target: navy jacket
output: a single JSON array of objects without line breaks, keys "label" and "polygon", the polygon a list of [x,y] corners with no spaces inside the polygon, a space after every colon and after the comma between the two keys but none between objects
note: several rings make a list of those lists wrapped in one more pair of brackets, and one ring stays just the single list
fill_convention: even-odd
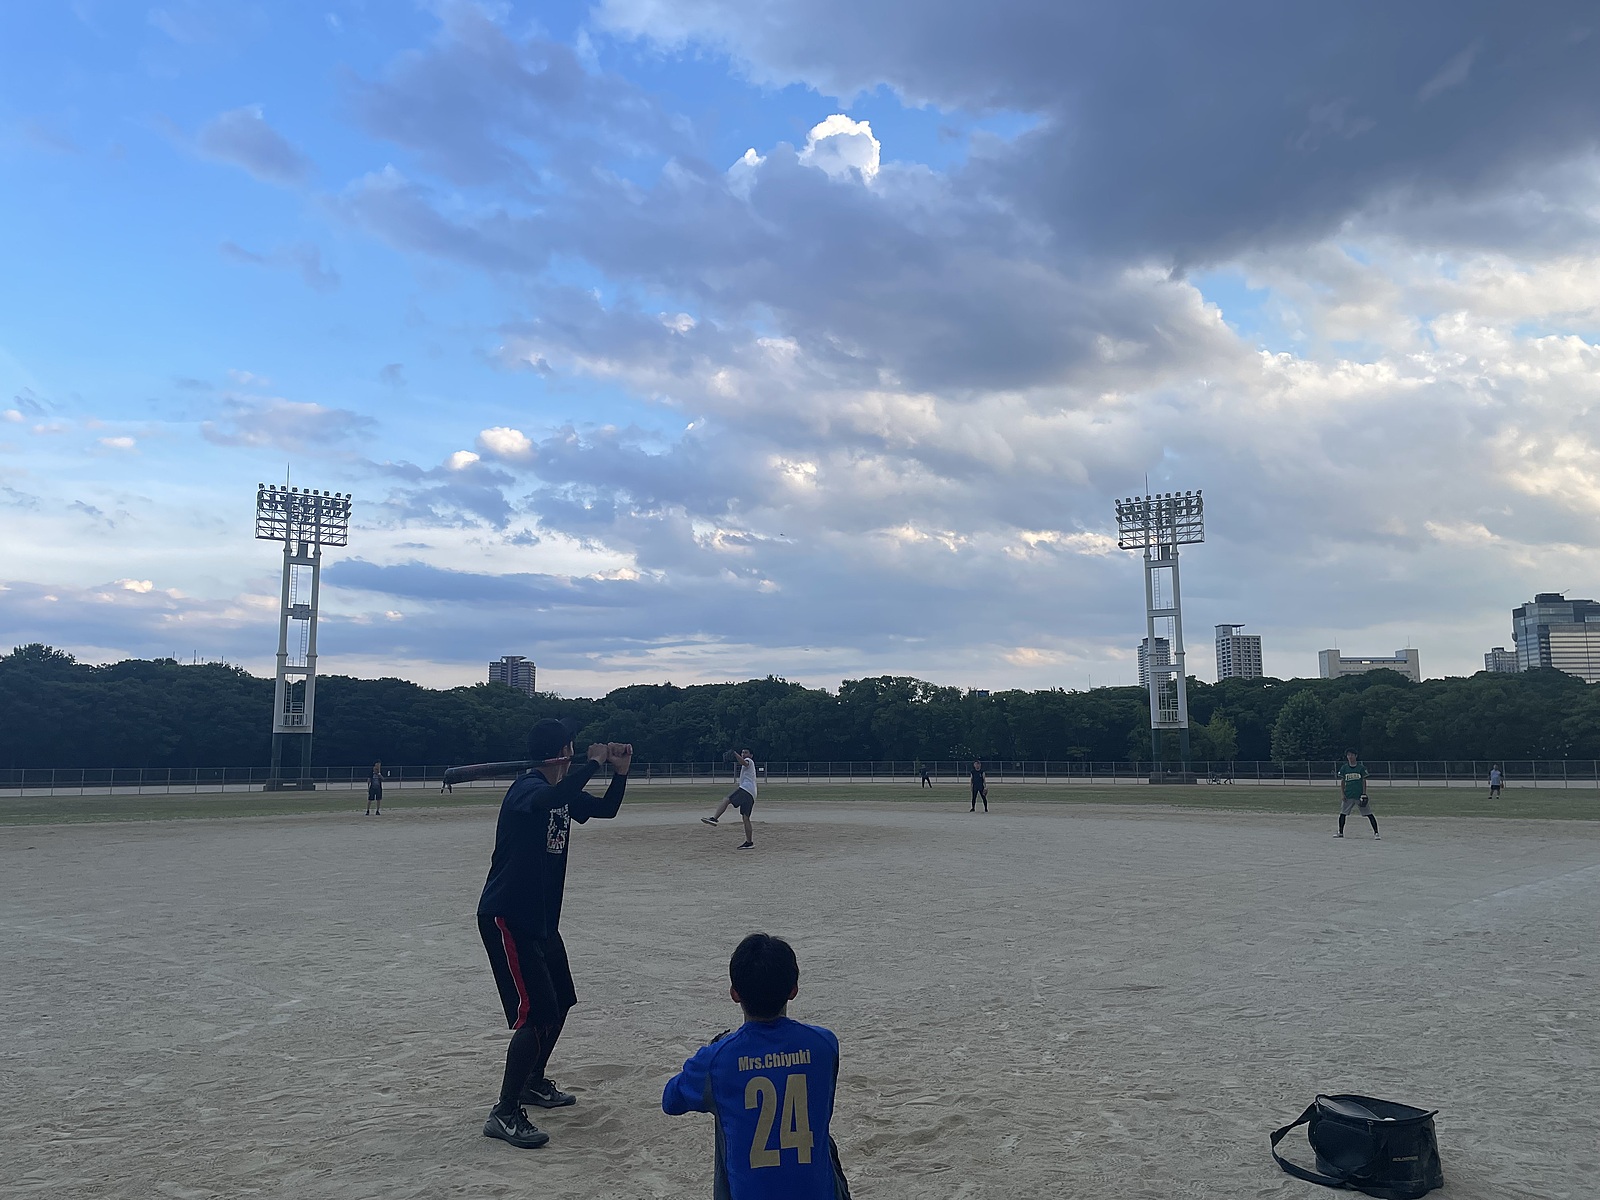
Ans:
[{"label": "navy jacket", "polygon": [[574,766],[559,783],[552,785],[536,770],[515,779],[502,802],[497,827],[495,848],[478,908],[479,916],[502,917],[530,936],[547,937],[557,933],[563,897],[571,820],[585,822],[592,817],[613,819],[620,810],[627,777],[615,774],[602,798],[592,797],[583,790],[600,766],[588,759],[581,766]]}]

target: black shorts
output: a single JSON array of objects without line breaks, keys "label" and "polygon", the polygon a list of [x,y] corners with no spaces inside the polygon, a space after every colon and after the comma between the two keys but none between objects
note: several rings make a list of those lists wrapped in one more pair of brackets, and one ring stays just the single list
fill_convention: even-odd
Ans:
[{"label": "black shorts", "polygon": [[728,795],[727,800],[730,805],[735,808],[744,816],[749,816],[753,809],[755,797],[741,787],[736,789]]},{"label": "black shorts", "polygon": [[549,1025],[557,1022],[578,1002],[563,941],[558,932],[543,939],[520,932],[510,919],[478,915],[478,922],[481,936],[489,957],[509,1028],[516,1030],[527,1024]]}]

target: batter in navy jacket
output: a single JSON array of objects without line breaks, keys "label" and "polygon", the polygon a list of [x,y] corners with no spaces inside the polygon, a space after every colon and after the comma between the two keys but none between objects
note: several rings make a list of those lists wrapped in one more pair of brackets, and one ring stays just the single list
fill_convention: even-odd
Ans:
[{"label": "batter in navy jacket", "polygon": [[725,1033],[695,1053],[666,1085],[661,1106],[669,1116],[702,1111],[713,1114],[715,1131],[714,1200],[849,1200],[849,1190],[830,1131],[839,1065],[839,1041],[830,1030],[789,1019],[786,1003],[798,993],[798,965],[792,948],[784,940],[758,932],[742,940],[730,960],[731,996],[743,1008],[747,1021],[737,1030]]},{"label": "batter in navy jacket", "polygon": [[[619,743],[590,745],[583,765],[571,765],[573,731],[560,720],[543,720],[530,732],[529,757],[544,764],[515,779],[501,804],[491,865],[478,907],[478,923],[512,1035],[507,1054],[500,1096],[484,1127],[484,1134],[526,1149],[541,1146],[550,1138],[529,1121],[522,1105],[530,1103],[549,1109],[575,1104],[575,1096],[561,1091],[545,1073],[553,1047],[577,998],[559,926],[565,882],[571,823],[616,816],[621,807],[633,746]],[[615,771],[603,797],[591,797],[583,788],[609,762]]]}]

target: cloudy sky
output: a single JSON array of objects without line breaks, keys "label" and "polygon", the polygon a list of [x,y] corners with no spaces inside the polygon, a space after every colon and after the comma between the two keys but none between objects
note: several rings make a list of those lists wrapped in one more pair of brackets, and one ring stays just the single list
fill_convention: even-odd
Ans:
[{"label": "cloudy sky", "polygon": [[19,0],[0,16],[0,644],[47,641],[93,661],[167,653],[271,666],[277,549],[251,539],[254,484],[284,480],[356,495],[355,531],[325,571],[324,670],[468,683],[502,652],[534,656],[544,685],[579,695],[634,681],[785,676],[815,684],[888,671],[978,688],[1129,683],[1143,622],[1140,568],[1112,540],[1112,498],[1150,488],[1204,489],[1209,539],[1183,560],[1191,669],[1211,678],[1210,626],[1227,620],[1264,636],[1268,674],[1315,675],[1318,648],[1373,654],[1416,645],[1426,675],[1468,674],[1509,637],[1509,608],[1541,589],[1600,594],[1600,14],[1591,3],[1116,4],[1036,0],[564,0],[550,3]]}]

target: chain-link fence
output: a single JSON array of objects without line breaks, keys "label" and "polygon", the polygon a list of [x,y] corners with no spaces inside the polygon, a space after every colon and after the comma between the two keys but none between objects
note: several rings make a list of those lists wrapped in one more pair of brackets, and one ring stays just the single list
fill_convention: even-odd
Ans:
[{"label": "chain-link fence", "polygon": [[[271,779],[267,767],[174,768],[0,768],[0,796],[217,793],[259,790]],[[1524,760],[1496,763],[1485,760],[1393,760],[1367,762],[1372,784],[1379,787],[1487,787],[1490,768],[1499,765],[1507,788],[1600,788],[1600,760]],[[767,762],[759,767],[764,781],[789,784],[920,784],[924,769],[933,786],[967,783],[971,768],[969,759],[934,762],[882,761]],[[984,768],[989,785],[1113,785],[1149,783],[1153,768],[1151,763],[985,759]],[[1169,779],[1219,785],[1296,785],[1332,783],[1335,760],[1278,763],[1269,761],[1192,762],[1184,775],[1171,762],[1157,767]],[[734,766],[721,761],[694,763],[634,763],[632,785],[675,786],[709,785],[736,777]],[[440,790],[445,766],[385,766],[384,788]],[[312,767],[304,777],[321,790],[364,790],[370,766]],[[455,790],[504,789],[504,779],[455,785]]]}]

